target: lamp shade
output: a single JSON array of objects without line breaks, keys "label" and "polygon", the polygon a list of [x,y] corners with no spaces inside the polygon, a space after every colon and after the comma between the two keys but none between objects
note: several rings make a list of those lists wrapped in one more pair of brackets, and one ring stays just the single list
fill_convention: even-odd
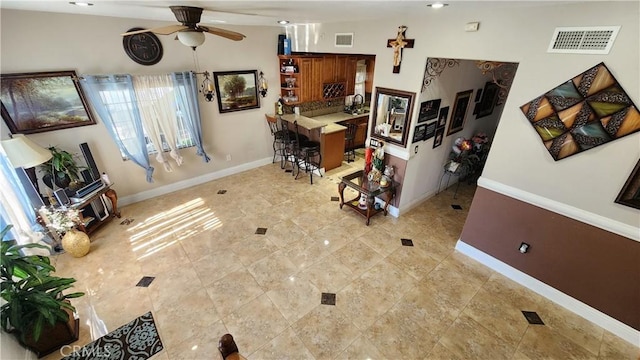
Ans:
[{"label": "lamp shade", "polygon": [[194,48],[203,44],[205,40],[205,36],[203,32],[193,31],[180,31],[177,35],[179,41],[183,44],[190,47]]},{"label": "lamp shade", "polygon": [[41,164],[52,158],[51,152],[47,149],[43,148],[21,134],[16,134],[10,139],[1,141],[1,144],[9,160],[14,167],[30,168]]}]

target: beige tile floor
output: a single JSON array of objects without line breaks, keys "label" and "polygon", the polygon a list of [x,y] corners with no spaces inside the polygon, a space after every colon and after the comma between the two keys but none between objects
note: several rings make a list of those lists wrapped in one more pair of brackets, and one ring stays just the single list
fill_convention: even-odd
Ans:
[{"label": "beige tile floor", "polygon": [[[233,334],[243,355],[249,359],[635,359],[640,351],[614,335],[535,294],[454,250],[476,187],[462,184],[455,201],[452,187],[399,217],[377,215],[367,227],[363,218],[346,207],[342,210],[330,198],[337,195],[337,183],[342,175],[362,168],[362,159],[328,173],[323,179],[315,177],[313,185],[303,176],[296,180],[273,164],[122,208],[123,217],[135,220],[124,226],[119,218],[92,235],[92,251],[83,258],[71,258],[67,253],[53,257],[59,275],[77,278],[76,289],[86,291],[88,295],[74,302],[81,317],[81,339],[74,345],[84,345],[92,340],[90,328],[103,322],[109,332],[151,309],[165,347],[154,359],[217,359],[217,339],[226,332]],[[547,325],[528,325],[520,310],[536,311]],[[337,293],[336,306],[320,305],[322,292]],[[144,275],[156,277],[148,288],[135,286]],[[401,246],[401,238],[412,239],[414,247]],[[268,228],[265,235],[254,234],[258,227]],[[450,208],[453,203],[462,205],[463,211]],[[46,359],[61,358],[56,352]]]}]

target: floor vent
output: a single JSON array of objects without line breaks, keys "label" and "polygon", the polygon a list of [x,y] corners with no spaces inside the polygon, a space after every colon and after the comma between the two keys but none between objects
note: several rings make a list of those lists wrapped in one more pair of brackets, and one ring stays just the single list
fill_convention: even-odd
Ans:
[{"label": "floor vent", "polygon": [[547,52],[552,53],[596,54],[608,54],[618,33],[620,26],[601,26],[599,27],[562,27],[556,28]]},{"label": "floor vent", "polygon": [[353,33],[336,33],[335,36],[335,47],[353,47]]}]

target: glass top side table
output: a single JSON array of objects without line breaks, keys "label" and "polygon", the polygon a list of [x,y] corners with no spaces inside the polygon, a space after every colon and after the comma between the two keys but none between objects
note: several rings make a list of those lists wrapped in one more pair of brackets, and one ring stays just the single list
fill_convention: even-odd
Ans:
[{"label": "glass top side table", "polygon": [[[345,176],[344,175],[338,187],[340,199],[340,209],[345,205],[366,218],[366,225],[370,224],[370,218],[380,212],[383,212],[386,217],[387,209],[389,204],[395,195],[396,187],[398,183],[394,181],[390,182],[389,186],[383,187],[377,182],[369,181],[363,170],[361,170]],[[349,187],[359,192],[358,196],[352,200],[344,201],[344,188]],[[375,197],[381,198],[385,202],[384,207],[375,208]],[[359,200],[364,195],[366,199],[366,207],[361,207]]]}]

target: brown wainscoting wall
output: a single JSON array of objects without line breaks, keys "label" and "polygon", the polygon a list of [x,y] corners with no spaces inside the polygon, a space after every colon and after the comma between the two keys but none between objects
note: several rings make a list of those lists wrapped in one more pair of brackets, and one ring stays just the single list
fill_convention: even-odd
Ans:
[{"label": "brown wainscoting wall", "polygon": [[[639,242],[492,191],[478,186],[461,237],[462,241],[588,305],[640,331],[640,246]],[[522,241],[531,245],[527,254],[520,254],[519,247]]]},{"label": "brown wainscoting wall", "polygon": [[402,183],[403,185],[406,170],[407,162],[406,160],[399,158],[390,154],[385,154],[385,159],[384,161],[385,165],[392,165],[394,168],[394,175],[393,179],[400,184],[396,189],[396,194],[393,201],[391,203],[392,206],[398,207],[400,203],[400,200],[402,192]]}]

